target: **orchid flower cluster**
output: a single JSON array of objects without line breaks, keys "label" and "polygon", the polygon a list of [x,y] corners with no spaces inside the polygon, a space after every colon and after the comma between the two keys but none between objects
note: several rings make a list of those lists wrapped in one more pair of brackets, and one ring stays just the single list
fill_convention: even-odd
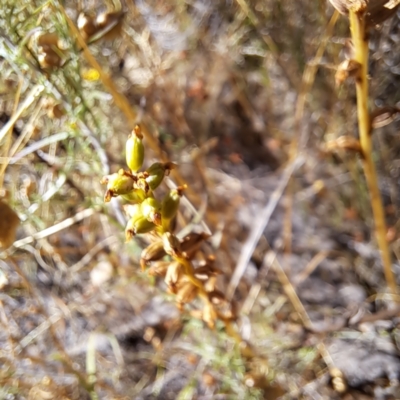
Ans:
[{"label": "orchid flower cluster", "polygon": [[230,321],[236,320],[236,314],[233,306],[216,287],[217,277],[220,272],[215,266],[215,259],[212,254],[199,260],[198,255],[202,242],[210,236],[205,233],[197,233],[193,232],[180,239],[173,233],[176,225],[175,221],[179,208],[180,200],[187,185],[181,186],[169,191],[160,201],[154,193],[175,166],[172,162],[161,163],[157,162],[141,172],[145,156],[145,150],[141,128],[137,125],[129,136],[126,143],[126,162],[129,170],[121,169],[117,172],[103,177],[101,183],[107,185],[104,201],[108,202],[114,197],[119,196],[130,205],[125,208],[129,218],[125,230],[126,242],[138,235],[146,235],[151,243],[142,251],[140,264],[143,270],[147,270],[149,276],[163,277],[169,292],[174,294],[178,308],[183,311],[187,305],[197,298],[201,299],[202,307],[191,307],[189,311],[192,315],[201,319],[212,329],[216,322],[220,318],[227,326]]}]

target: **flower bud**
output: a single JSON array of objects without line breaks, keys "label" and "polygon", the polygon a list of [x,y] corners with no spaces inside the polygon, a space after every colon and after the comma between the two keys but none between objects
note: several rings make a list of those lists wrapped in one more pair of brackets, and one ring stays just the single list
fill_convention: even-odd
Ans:
[{"label": "flower bud", "polygon": [[172,190],[163,198],[161,213],[163,222],[163,226],[166,231],[169,227],[169,222],[175,217],[179,208],[180,198],[185,187],[182,186]]},{"label": "flower bud", "polygon": [[107,184],[107,190],[104,197],[104,202],[110,202],[111,198],[120,195],[124,195],[130,193],[133,189],[133,185],[134,181],[130,176],[126,174],[124,170],[120,169],[118,172],[110,175],[104,176],[100,182],[102,184]]},{"label": "flower bud", "polygon": [[142,167],[144,159],[144,146],[142,141],[143,137],[139,125],[136,125],[135,129],[130,134],[126,143],[126,162],[131,171],[135,173]]},{"label": "flower bud", "polygon": [[134,205],[125,206],[125,208],[127,213],[130,218],[127,224],[125,231],[126,241],[128,241],[135,235],[149,232],[154,229],[155,225],[147,220],[147,219],[142,216],[140,204],[136,204]]},{"label": "flower bud", "polygon": [[125,234],[126,240],[127,242],[135,236],[139,234],[142,234],[150,232],[155,228],[155,224],[149,221],[141,214],[140,209],[139,209],[138,213],[131,218],[128,222],[125,230]]},{"label": "flower bud", "polygon": [[141,203],[141,211],[144,217],[150,221],[157,225],[161,225],[161,207],[160,203],[154,198],[150,197],[146,199]]},{"label": "flower bud", "polygon": [[155,190],[162,182],[165,176],[168,176],[169,172],[175,167],[175,164],[171,163],[172,162],[162,163],[157,162],[153,164],[146,170],[147,178],[146,176],[146,181],[148,185],[151,190]]},{"label": "flower bud", "polygon": [[120,196],[124,199],[132,204],[138,204],[143,202],[146,198],[146,193],[141,189],[134,189],[134,190],[126,194]]}]

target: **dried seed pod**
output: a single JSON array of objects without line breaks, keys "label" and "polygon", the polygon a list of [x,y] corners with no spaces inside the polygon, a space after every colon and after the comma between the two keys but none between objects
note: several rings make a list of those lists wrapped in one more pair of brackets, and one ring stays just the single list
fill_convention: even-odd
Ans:
[{"label": "dried seed pod", "polygon": [[194,276],[200,281],[204,282],[208,280],[212,275],[212,270],[208,267],[199,267],[201,268],[196,268],[194,272]]},{"label": "dried seed pod", "polygon": [[199,233],[192,232],[187,235],[181,240],[181,248],[182,252],[186,258],[190,259],[193,258],[196,253],[199,249],[204,240],[208,239],[211,236],[203,232]]},{"label": "dried seed pod", "polygon": [[388,106],[383,106],[385,107],[378,108],[371,112],[371,126],[375,129],[383,127],[389,124],[395,120],[398,116],[400,112],[399,108]]},{"label": "dried seed pod", "polygon": [[206,281],[211,277],[216,276],[222,273],[212,265],[206,263],[206,264],[195,269],[194,272],[196,278],[202,281]]},{"label": "dried seed pod", "polygon": [[346,59],[339,65],[335,75],[335,84],[336,86],[340,86],[344,81],[350,77],[356,77],[360,70],[361,66],[358,62],[352,59]]},{"label": "dried seed pod", "polygon": [[126,194],[120,196],[124,199],[132,204],[138,204],[143,202],[147,197],[147,196],[144,190],[140,189],[134,189],[134,190]]},{"label": "dried seed pod", "polygon": [[326,149],[329,151],[340,149],[342,149],[349,150],[361,153],[362,151],[360,143],[358,139],[348,136],[340,136],[340,137],[334,140],[330,141],[326,143]]},{"label": "dried seed pod", "polygon": [[171,263],[168,261],[156,261],[158,262],[154,262],[149,268],[147,272],[149,276],[157,276],[164,277],[166,274],[168,268]]},{"label": "dried seed pod", "polygon": [[145,199],[141,204],[141,211],[144,217],[155,224],[160,226],[161,224],[161,204],[154,198],[148,197],[150,198]]},{"label": "dried seed pod", "polygon": [[120,22],[122,18],[123,18],[125,13],[121,11],[116,11],[118,12],[107,12],[99,14],[96,19],[96,25],[101,29],[103,29],[110,25],[115,25],[116,22]]},{"label": "dried seed pod", "polygon": [[125,195],[133,191],[133,187],[134,181],[131,176],[124,171],[121,168],[118,172],[113,174],[104,176],[100,182],[102,184],[107,184],[107,189],[104,198],[104,202],[110,202],[111,198],[120,195]]},{"label": "dried seed pod", "polygon": [[141,261],[142,270],[144,269],[149,262],[158,260],[164,257],[166,254],[164,247],[163,241],[159,240],[156,241],[152,243],[143,250],[141,254],[141,258],[140,263]]},{"label": "dried seed pod", "polygon": [[172,293],[176,293],[177,291],[177,284],[180,279],[182,271],[182,265],[178,262],[171,262],[167,270],[165,278],[165,282]]},{"label": "dried seed pod", "polygon": [[96,26],[94,19],[89,15],[84,13],[80,13],[78,17],[77,24],[77,26],[83,39],[87,42],[89,41],[90,37],[94,35],[97,31],[98,29]]},{"label": "dried seed pod", "polygon": [[164,249],[167,254],[173,257],[180,256],[181,253],[180,248],[180,243],[176,236],[170,233],[171,232],[165,232],[162,237],[163,241]]},{"label": "dried seed pod", "polygon": [[61,67],[62,61],[59,55],[49,48],[47,51],[39,54],[38,57],[38,61],[42,69],[49,69]]},{"label": "dried seed pod", "polygon": [[182,309],[183,305],[191,302],[197,295],[198,290],[196,286],[189,282],[185,282],[178,286],[178,287],[176,295],[176,300],[178,308]]},{"label": "dried seed pod", "polygon": [[204,288],[207,293],[212,292],[216,289],[217,279],[217,277],[215,276],[210,276],[208,280],[204,283]]},{"label": "dried seed pod", "polygon": [[61,104],[52,104],[54,105],[50,105],[47,112],[48,117],[52,119],[61,119],[65,114],[65,112]]},{"label": "dried seed pod", "polygon": [[367,26],[374,26],[384,21],[389,18],[395,13],[397,9],[400,4],[400,0],[330,0],[331,4],[342,14],[348,14],[349,10],[360,13],[365,13],[365,20]]},{"label": "dried seed pod", "polygon": [[141,168],[143,164],[145,151],[144,146],[142,141],[143,137],[139,125],[137,125],[129,136],[126,143],[126,162],[128,166],[132,172],[137,172]]},{"label": "dried seed pod", "polygon": [[116,12],[108,12],[100,14],[96,19],[96,26],[98,31],[95,36],[92,40],[93,41],[100,39],[105,39],[110,40],[120,36],[122,29],[123,20],[125,13],[121,11]]},{"label": "dried seed pod", "polygon": [[236,319],[236,313],[231,303],[228,302],[222,292],[218,291],[219,290],[215,290],[208,294],[210,302],[214,305],[214,308],[219,318],[225,320],[232,320]]},{"label": "dried seed pod", "polygon": [[203,309],[203,313],[202,317],[203,321],[207,324],[210,329],[212,329],[215,327],[215,323],[217,319],[217,314],[213,306],[210,302],[206,302]]},{"label": "dried seed pod", "polygon": [[42,33],[37,38],[37,45],[44,48],[51,48],[51,46],[53,46],[58,47],[59,39],[58,35],[55,33]]},{"label": "dried seed pod", "polygon": [[38,60],[40,65],[43,69],[48,69],[60,67],[62,63],[62,60],[60,55],[61,49],[60,41],[58,35],[55,33],[50,33],[41,33],[35,37],[39,52],[38,56]]}]

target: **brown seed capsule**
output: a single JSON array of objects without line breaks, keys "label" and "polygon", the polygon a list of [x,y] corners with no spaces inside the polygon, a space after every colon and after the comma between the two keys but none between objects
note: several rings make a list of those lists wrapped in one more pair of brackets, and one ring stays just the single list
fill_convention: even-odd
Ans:
[{"label": "brown seed capsule", "polygon": [[208,302],[206,302],[203,309],[203,317],[202,315],[203,320],[208,326],[211,330],[215,327],[215,323],[217,319],[217,314],[212,304]]},{"label": "brown seed capsule", "polygon": [[359,13],[365,13],[365,20],[367,26],[374,26],[384,21],[389,18],[395,13],[397,9],[400,4],[400,0],[330,0],[331,4],[342,14],[348,14],[349,10]]},{"label": "brown seed capsule", "polygon": [[61,104],[54,104],[49,107],[47,113],[48,117],[52,119],[61,119],[65,114],[65,112]]},{"label": "brown seed capsule", "polygon": [[181,248],[182,252],[186,258],[190,259],[193,258],[196,253],[199,249],[204,240],[205,240],[211,236],[207,234],[203,232],[204,233],[198,233],[192,232],[185,236],[181,241]]},{"label": "brown seed capsule", "polygon": [[217,277],[215,276],[211,276],[204,284],[204,288],[206,292],[213,292],[216,288],[217,281]]},{"label": "brown seed capsule", "polygon": [[149,262],[158,260],[162,258],[166,255],[166,253],[164,249],[163,241],[159,240],[152,243],[143,250],[141,254],[141,260],[142,270]]},{"label": "brown seed capsule", "polygon": [[165,278],[165,282],[167,285],[171,293],[176,293],[177,291],[177,284],[181,277],[182,269],[182,265],[178,262],[173,262],[169,264]]},{"label": "brown seed capsule", "polygon": [[39,54],[38,57],[39,65],[40,63],[41,68],[45,69],[49,69],[61,67],[62,61],[58,54],[56,54],[53,50],[49,49],[47,52]]},{"label": "brown seed capsule", "polygon": [[192,283],[188,282],[185,282],[177,288],[176,299],[177,305],[180,309],[182,308],[184,304],[190,303],[197,295],[198,289]]},{"label": "brown seed capsule", "polygon": [[57,34],[55,33],[42,33],[37,39],[37,45],[42,47],[46,47],[47,46],[51,48],[51,46],[59,47],[58,46],[59,38]]},{"label": "brown seed capsule", "polygon": [[96,35],[93,37],[91,41],[96,41],[94,40],[102,39],[111,40],[120,36],[122,30],[123,20],[125,13],[122,11],[118,11],[116,12],[108,12],[100,14],[96,19],[95,24],[96,22],[97,31]]},{"label": "brown seed capsule", "polygon": [[176,236],[170,233],[171,232],[167,232],[163,234],[162,238],[165,252],[169,255],[173,257],[178,256],[180,256],[181,253],[180,248],[180,243]]},{"label": "brown seed capsule", "polygon": [[172,262],[166,261],[156,261],[158,262],[154,262],[149,268],[147,272],[149,276],[151,276],[164,277],[166,274],[168,268],[171,263]]},{"label": "brown seed capsule", "polygon": [[211,268],[207,266],[205,267],[196,268],[194,272],[194,276],[200,281],[204,282],[208,280],[213,274]]},{"label": "brown seed capsule", "polygon": [[80,13],[79,17],[78,15],[77,25],[81,35],[85,42],[88,42],[91,36],[92,36],[96,33],[98,29],[93,19],[90,15],[84,13]]},{"label": "brown seed capsule", "polygon": [[220,319],[228,320],[232,320],[236,319],[236,314],[232,305],[232,304],[228,302],[222,292],[218,291],[219,290],[214,290],[214,291],[208,294],[210,302],[212,303],[217,314]]},{"label": "brown seed capsule", "polygon": [[395,107],[386,106],[384,107],[378,108],[371,112],[371,126],[375,129],[383,127],[389,124],[395,120],[399,115],[400,111],[399,109]]},{"label": "brown seed capsule", "polygon": [[342,62],[339,66],[336,72],[335,77],[335,84],[336,86],[340,86],[345,80],[351,77],[356,78],[359,73],[361,66],[358,62],[352,59],[347,59]]},{"label": "brown seed capsule", "polygon": [[348,136],[340,136],[340,137],[334,140],[330,141],[326,143],[326,149],[329,151],[337,150],[338,149],[342,149],[349,150],[361,153],[362,151],[360,143],[358,139]]}]

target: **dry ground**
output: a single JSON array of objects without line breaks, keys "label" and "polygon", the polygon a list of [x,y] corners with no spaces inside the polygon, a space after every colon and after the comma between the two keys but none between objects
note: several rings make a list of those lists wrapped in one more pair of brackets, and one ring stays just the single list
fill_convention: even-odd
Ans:
[{"label": "dry ground", "polygon": [[[400,399],[399,307],[389,297],[375,240],[368,193],[356,153],[328,150],[327,144],[342,135],[357,136],[354,84],[350,81],[335,88],[335,68],[343,59],[349,24],[343,16],[329,26],[334,10],[322,1],[131,1],[120,6],[109,1],[1,1],[0,36],[0,127],[1,187],[6,198],[21,220],[15,244],[0,254],[0,399],[314,399]],[[190,185],[178,219],[179,229],[202,230],[201,217],[213,234],[202,251],[215,254],[220,290],[234,298],[240,318],[236,322],[243,338],[252,344],[258,357],[246,360],[220,323],[213,331],[185,312],[179,313],[163,283],[140,272],[139,259],[144,239],[124,243],[125,215],[117,198],[105,206],[100,178],[124,165],[124,141],[136,121],[148,129],[146,144],[149,160],[170,159],[180,166],[170,179]],[[400,54],[399,17],[395,16],[371,34],[371,107],[396,105],[400,94]],[[400,121],[374,131],[375,154],[387,218],[395,274],[400,272],[399,200],[400,147],[397,136]],[[106,82],[96,72],[88,54],[83,54],[70,30],[63,10],[75,23],[81,10],[97,14],[122,7],[126,12],[121,33],[109,40],[101,39],[88,48],[112,82]],[[61,68],[40,68],[33,38],[38,30],[56,32],[64,43]],[[55,103],[64,111],[57,117]]]}]

